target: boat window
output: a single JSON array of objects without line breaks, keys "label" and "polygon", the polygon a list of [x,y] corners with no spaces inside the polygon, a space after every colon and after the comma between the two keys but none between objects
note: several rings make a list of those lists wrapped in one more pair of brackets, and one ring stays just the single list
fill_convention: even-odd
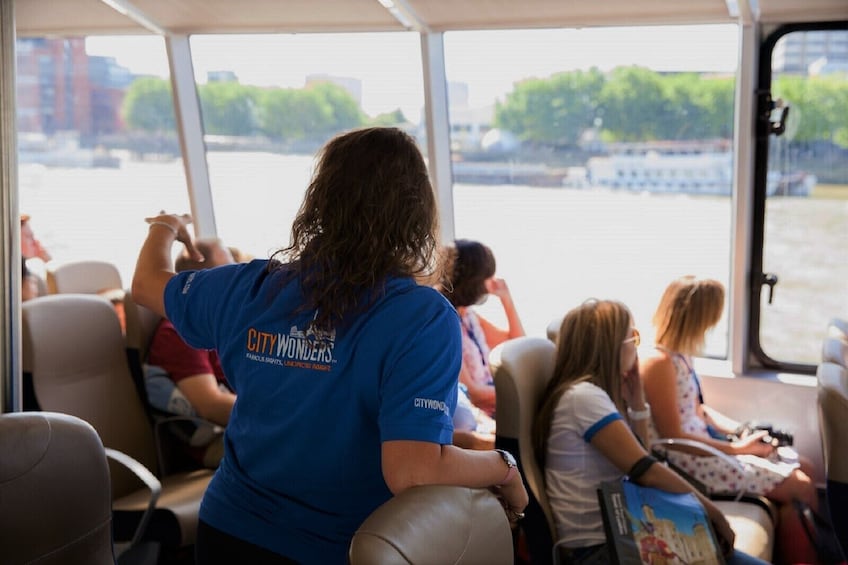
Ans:
[{"label": "boat window", "polygon": [[291,225],[309,181],[316,151],[335,134],[351,128],[372,125],[393,125],[417,136],[423,131],[421,119],[424,97],[419,33],[232,35],[196,35],[191,38],[192,60],[197,83],[205,135],[211,189],[219,236],[228,244],[260,259],[288,244]]},{"label": "boat window", "polygon": [[174,130],[174,116],[168,80],[168,63],[163,40],[158,37],[121,37],[18,37],[16,44],[16,100],[17,110],[18,182],[21,213],[30,215],[32,230],[56,262],[93,259],[109,261],[119,267],[124,285],[129,286],[137,255],[148,229],[142,219],[161,210],[186,211],[189,204],[179,146]]},{"label": "boat window", "polygon": [[[761,288],[755,316],[759,314],[758,344],[765,362],[783,365],[805,364],[811,367],[819,362],[821,345],[829,318],[846,315],[848,305],[848,165],[848,28],[843,24],[841,28],[815,31],[801,29],[781,34],[774,44],[771,53],[771,128],[782,134],[768,137],[762,256],[762,280],[766,285]],[[776,282],[770,289],[767,277],[776,276]]]},{"label": "boat window", "polygon": [[[734,25],[709,25],[509,31],[446,32],[445,53],[452,132],[452,147],[456,236],[486,242],[496,255],[498,275],[507,280],[528,334],[543,335],[548,322],[590,297],[619,299],[631,308],[637,324],[649,335],[652,314],[666,285],[677,276],[695,274],[729,283],[733,106],[738,40]],[[727,353],[727,318],[725,314],[708,342],[706,354],[723,358]],[[480,309],[496,320],[502,314],[492,299]],[[663,176],[663,183],[646,182],[650,176]]]}]

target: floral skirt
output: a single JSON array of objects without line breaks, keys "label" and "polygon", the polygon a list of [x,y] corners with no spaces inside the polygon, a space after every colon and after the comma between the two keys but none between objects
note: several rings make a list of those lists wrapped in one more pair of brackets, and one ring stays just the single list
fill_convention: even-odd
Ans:
[{"label": "floral skirt", "polygon": [[669,451],[667,457],[669,462],[705,486],[709,494],[737,493],[741,491],[765,496],[791,474],[793,470],[799,467],[798,462],[788,462],[777,459],[773,460],[751,455],[729,456],[741,464],[737,466],[716,456],[701,456],[685,453]]}]

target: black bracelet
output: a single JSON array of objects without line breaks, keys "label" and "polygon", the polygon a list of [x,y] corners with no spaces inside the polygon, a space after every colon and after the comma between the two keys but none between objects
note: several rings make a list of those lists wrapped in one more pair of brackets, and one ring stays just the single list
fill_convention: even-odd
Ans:
[{"label": "black bracelet", "polygon": [[638,460],[631,468],[627,474],[631,481],[637,481],[657,460],[653,455],[646,455]]}]

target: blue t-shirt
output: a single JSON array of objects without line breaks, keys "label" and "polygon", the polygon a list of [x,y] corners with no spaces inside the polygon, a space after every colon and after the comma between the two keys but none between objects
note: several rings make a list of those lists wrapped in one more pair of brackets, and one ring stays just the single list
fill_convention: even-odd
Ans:
[{"label": "blue t-shirt", "polygon": [[311,340],[307,330],[315,312],[293,313],[304,300],[296,277],[286,283],[282,272],[267,273],[267,261],[261,261],[177,274],[165,287],[166,314],[185,341],[195,348],[217,349],[224,371],[237,397],[225,435],[225,455],[203,499],[199,517],[207,523],[230,534],[303,563],[345,563],[350,539],[363,520],[391,496],[381,470],[381,442],[389,440],[416,440],[450,445],[461,358],[461,339],[456,311],[438,292],[404,277],[387,280],[384,293],[371,307],[321,342]]}]

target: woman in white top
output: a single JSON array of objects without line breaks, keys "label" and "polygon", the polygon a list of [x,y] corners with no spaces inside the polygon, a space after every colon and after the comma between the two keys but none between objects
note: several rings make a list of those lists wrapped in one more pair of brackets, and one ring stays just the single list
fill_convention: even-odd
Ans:
[{"label": "woman in white top", "polygon": [[598,499],[596,492],[602,482],[620,480],[626,473],[639,484],[674,493],[695,492],[703,505],[729,558],[729,563],[763,563],[758,560],[732,550],[734,534],[725,518],[714,504],[699,494],[683,479],[664,465],[656,463],[636,437],[646,438],[650,410],[645,402],[639,375],[637,349],[640,339],[628,308],[619,302],[593,299],[572,310],[564,317],[559,335],[554,375],[544,395],[534,426],[533,435],[536,452],[544,458],[546,488],[556,524],[557,540],[567,548],[574,563],[581,565],[610,562]]}]

